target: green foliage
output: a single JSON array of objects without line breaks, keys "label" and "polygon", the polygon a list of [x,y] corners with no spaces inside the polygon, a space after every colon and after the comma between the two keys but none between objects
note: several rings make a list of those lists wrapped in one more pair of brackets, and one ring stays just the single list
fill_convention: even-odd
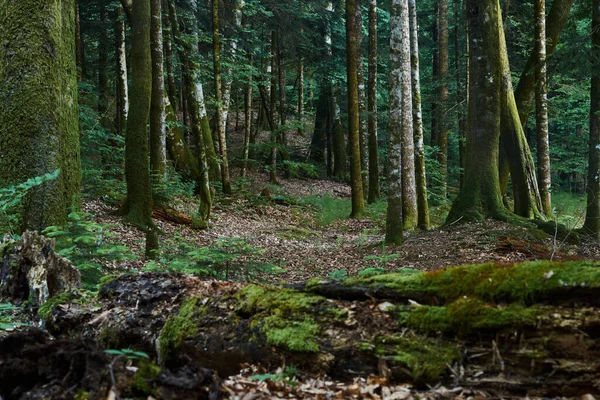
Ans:
[{"label": "green foliage", "polygon": [[69,222],[64,226],[52,226],[45,229],[43,234],[56,240],[56,249],[59,254],[74,263],[81,272],[84,287],[91,290],[96,289],[103,275],[102,268],[103,263],[130,260],[137,258],[126,246],[114,243],[110,240],[116,236],[109,232],[110,225],[94,222],[92,214],[81,212],[71,212],[69,216]]},{"label": "green foliage", "polygon": [[386,270],[383,268],[378,267],[374,268],[369,267],[361,270],[358,272],[358,276],[361,277],[365,277],[383,274]]},{"label": "green foliage", "polygon": [[579,194],[563,192],[558,192],[556,193],[552,193],[552,201],[557,222],[565,225],[569,229],[573,229],[581,227],[585,219],[586,197],[584,194]]},{"label": "green foliage", "polygon": [[149,359],[149,355],[144,352],[136,351],[129,349],[123,349],[119,350],[113,349],[109,349],[104,352],[111,355],[123,357],[129,360],[145,360]]},{"label": "green foliage", "polygon": [[329,278],[335,281],[343,281],[349,278],[346,270],[344,269],[339,269],[341,270],[330,271],[328,274]]},{"label": "green foliage", "polygon": [[318,176],[318,172],[317,168],[314,164],[292,161],[287,161],[287,160],[282,163],[285,170],[289,171],[291,177],[297,177],[302,175],[314,178]]},{"label": "green foliage", "polygon": [[274,374],[260,374],[251,376],[250,379],[261,381],[269,380],[277,382],[280,381],[284,381],[292,386],[297,385],[296,378],[298,371],[296,366],[292,364],[284,368],[279,370]]},{"label": "green foliage", "polygon": [[19,321],[17,315],[21,310],[21,308],[8,303],[0,303],[0,331],[12,331],[16,329],[22,327],[27,325]]},{"label": "green foliage", "polygon": [[59,168],[53,172],[45,174],[37,177],[31,178],[24,182],[15,186],[13,185],[6,188],[0,188],[0,215],[2,218],[7,220],[10,227],[10,233],[14,235],[16,230],[12,227],[18,223],[19,216],[17,208],[30,190],[47,182],[57,179],[60,173]]},{"label": "green foliage", "polygon": [[258,279],[261,274],[278,274],[283,270],[272,264],[257,260],[266,250],[256,248],[240,238],[221,238],[213,245],[206,247],[200,247],[195,243],[188,242],[179,237],[167,239],[164,246],[170,252],[165,254],[157,261],[151,261],[146,265],[145,270],[154,271],[170,271],[187,273],[224,280],[247,281]]}]

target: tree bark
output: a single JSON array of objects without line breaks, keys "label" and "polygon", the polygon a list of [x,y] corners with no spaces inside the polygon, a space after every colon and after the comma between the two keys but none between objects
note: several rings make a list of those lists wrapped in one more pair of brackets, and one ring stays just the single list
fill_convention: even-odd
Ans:
[{"label": "tree bark", "polygon": [[466,150],[467,156],[465,174],[465,183],[453,205],[446,222],[454,223],[460,220],[469,221],[480,221],[488,217],[506,219],[507,215],[501,199],[498,169],[501,107],[503,102],[501,90],[503,76],[502,55],[502,37],[497,33],[502,32],[500,6],[498,0],[467,0],[467,18],[470,34],[470,45],[469,68],[471,77]]},{"label": "tree bark", "polygon": [[80,191],[81,177],[79,143],[76,50],[75,4],[73,0],[64,0],[52,2],[0,0],[0,35],[3,43],[0,47],[0,103],[2,107],[0,114],[0,146],[2,153],[0,160],[0,187],[19,184],[29,179],[60,169],[59,178],[32,189],[21,206],[15,210],[20,218],[12,223],[4,215],[0,216],[0,231],[17,233],[27,230],[40,230],[51,225],[65,224],[69,211],[80,208]]},{"label": "tree bark", "polygon": [[303,137],[304,135],[304,114],[305,92],[305,86],[304,82],[305,78],[304,59],[301,56],[297,66],[298,72],[298,96],[297,113],[298,125],[299,123],[298,132],[298,136]]},{"label": "tree bark", "polygon": [[402,172],[402,120],[403,116],[402,101],[402,28],[403,24],[402,17],[402,4],[404,0],[392,0],[390,12],[390,77],[388,131],[388,202],[385,242],[392,244],[401,244],[403,239]]},{"label": "tree bark", "polygon": [[116,10],[116,24],[115,29],[116,51],[115,55],[117,68],[116,69],[116,93],[117,97],[116,102],[116,129],[118,134],[123,135],[126,130],[129,105],[128,79],[126,45],[125,24],[123,9],[124,8],[120,7]]},{"label": "tree bark", "polygon": [[131,106],[127,128],[125,144],[125,171],[127,187],[127,198],[123,210],[127,221],[146,232],[147,255],[151,256],[157,242],[152,219],[152,195],[149,168],[148,134],[147,127],[150,111],[152,91],[152,65],[150,33],[151,23],[151,9],[150,0],[136,0],[133,4],[131,16],[132,39],[131,65],[132,69]]},{"label": "tree bark", "polygon": [[328,93],[329,85],[327,81],[323,80],[319,94],[317,104],[315,121],[313,134],[311,143],[309,160],[315,163],[321,163],[325,162],[325,156],[327,144],[327,122],[329,111],[329,106]]},{"label": "tree bark", "polygon": [[368,131],[367,102],[363,56],[364,52],[363,41],[363,29],[362,8],[360,2],[362,0],[356,0],[357,46],[357,63],[359,107],[359,130],[360,144],[361,166],[361,171],[364,195],[368,194],[369,186],[369,177],[368,170],[369,166]]},{"label": "tree bark", "polygon": [[76,46],[76,63],[78,70],[78,76],[80,80],[85,79],[86,75],[85,48],[83,38],[83,34],[81,26],[81,21],[79,4],[79,0],[75,0],[75,12]]},{"label": "tree bark", "polygon": [[337,99],[337,92],[336,87],[332,85],[328,94],[329,98],[329,104],[328,108],[329,112],[328,119],[328,125],[329,135],[331,136],[333,157],[333,176],[341,180],[347,180],[347,159],[346,154],[347,150],[344,130],[341,119],[341,114]]},{"label": "tree bark", "polygon": [[368,89],[368,127],[369,161],[368,165],[369,173],[369,181],[368,202],[373,203],[380,198],[379,167],[378,142],[377,131],[377,61],[378,57],[377,10],[377,0],[369,0],[369,32]]},{"label": "tree bark", "polygon": [[427,193],[427,181],[425,164],[424,141],[422,114],[420,79],[419,49],[418,44],[418,22],[416,4],[416,0],[408,0],[409,7],[410,31],[411,59],[413,114],[413,121],[415,145],[415,170],[418,217],[418,227],[423,230],[428,229],[430,224],[429,211]]},{"label": "tree bark", "polygon": [[361,170],[360,137],[360,130],[358,82],[357,59],[358,61],[357,46],[357,41],[356,0],[346,0],[346,32],[347,54],[347,75],[348,97],[348,125],[351,161],[351,178],[352,208],[351,217],[357,217],[364,213],[365,209],[364,200]]},{"label": "tree bark", "polygon": [[171,106],[173,108],[175,115],[177,115],[178,109],[178,102],[177,87],[175,83],[175,77],[173,67],[173,51],[172,47],[173,39],[173,31],[171,25],[171,20],[168,14],[168,6],[165,0],[162,1],[163,11],[163,28],[164,50],[165,64],[167,72],[168,94]]},{"label": "tree bark", "polygon": [[108,50],[109,42],[108,37],[109,19],[108,10],[106,5],[102,5],[100,11],[100,21],[101,25],[98,46],[98,112],[101,118],[102,124],[104,127],[108,127],[109,91],[108,71],[109,63],[109,57]]},{"label": "tree bark", "polygon": [[213,42],[213,50],[215,89],[216,113],[216,124],[218,132],[218,136],[221,160],[221,177],[222,189],[225,194],[232,194],[230,178],[226,134],[227,110],[229,103],[229,97],[230,91],[224,94],[221,73],[221,41],[219,29],[219,0],[212,0]]},{"label": "tree bark", "polygon": [[465,47],[461,43],[461,37],[460,32],[462,28],[461,17],[464,13],[463,1],[459,0],[454,0],[455,25],[454,30],[455,54],[456,94],[456,101],[458,108],[458,130],[459,152],[460,180],[460,188],[464,183],[465,146],[467,123],[466,111],[468,102],[468,91],[466,82],[468,74],[468,65],[462,62],[462,58],[468,53],[468,35],[465,27]]},{"label": "tree bark", "polygon": [[152,68],[152,94],[150,114],[150,167],[153,179],[162,180],[166,179],[166,116],[164,100],[165,94],[164,67],[162,25],[162,15],[161,0],[151,0],[151,46]]},{"label": "tree bark", "polygon": [[403,226],[404,230],[413,230],[418,224],[418,212],[415,167],[415,154],[413,118],[413,106],[411,74],[411,48],[409,19],[408,0],[402,0],[400,5],[401,33],[401,78],[402,94],[401,98],[402,126],[402,154],[401,158],[402,162],[402,186]]},{"label": "tree bark", "polygon": [[534,5],[535,31],[535,53],[537,58],[535,75],[536,77],[536,87],[535,91],[536,103],[536,124],[538,184],[542,206],[543,213],[548,216],[552,216],[552,209],[550,192],[551,186],[550,153],[549,142],[548,111],[547,92],[547,74],[546,53],[545,0],[535,0]]},{"label": "tree bark", "polygon": [[598,239],[600,239],[600,0],[594,0],[592,5],[593,9],[592,20],[592,58],[591,81],[590,125],[589,158],[587,196],[587,208],[586,217],[584,225],[584,232],[588,233]]},{"label": "tree bark", "polygon": [[439,195],[444,199],[447,195],[448,168],[447,164],[448,152],[448,137],[447,106],[449,89],[448,84],[449,59],[448,52],[449,37],[448,22],[448,0],[439,0],[438,5],[439,24],[438,31],[438,56],[437,95],[436,115],[437,131],[438,160],[441,170],[441,186]]},{"label": "tree bark", "polygon": [[[241,177],[245,177],[247,172],[247,168],[249,153],[250,139],[252,132],[253,108],[252,102],[253,94],[252,77],[248,76],[248,81],[245,86],[244,99],[244,138],[241,173]],[[252,69],[253,66],[253,56],[249,54],[249,64]]]}]

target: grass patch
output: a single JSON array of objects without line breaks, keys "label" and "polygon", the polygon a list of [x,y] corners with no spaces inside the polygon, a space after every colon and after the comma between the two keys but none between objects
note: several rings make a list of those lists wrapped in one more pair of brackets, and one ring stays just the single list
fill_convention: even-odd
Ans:
[{"label": "grass patch", "polygon": [[552,202],[557,218],[557,222],[565,225],[567,228],[572,229],[580,228],[582,226],[585,219],[586,197],[584,194],[576,194],[565,192],[552,193]]},{"label": "grass patch", "polygon": [[[350,215],[352,210],[351,198],[340,198],[327,195],[325,196],[311,196],[300,199],[297,204],[307,207],[314,213],[314,218],[318,226],[322,227],[330,225],[338,221],[347,219]],[[364,216],[374,221],[379,224],[385,225],[385,218],[387,210],[387,200],[380,200],[374,203],[366,205],[366,211]]]}]

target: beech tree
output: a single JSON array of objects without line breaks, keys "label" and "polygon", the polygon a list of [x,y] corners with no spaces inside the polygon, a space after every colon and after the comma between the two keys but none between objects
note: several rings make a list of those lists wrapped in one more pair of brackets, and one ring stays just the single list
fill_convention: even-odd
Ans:
[{"label": "beech tree", "polygon": [[377,0],[369,0],[369,42],[368,65],[368,131],[369,161],[368,165],[369,171],[369,180],[368,203],[374,203],[380,196],[379,169],[378,139],[377,130],[377,63],[378,57],[377,12]]},{"label": "beech tree", "polygon": [[150,115],[150,166],[153,178],[162,179],[166,179],[166,129],[165,94],[164,66],[163,47],[162,20],[162,13],[161,0],[151,0],[151,47],[152,69],[152,93]]},{"label": "beech tree", "polygon": [[597,239],[600,239],[600,0],[594,0],[592,5],[593,9],[592,14],[592,55],[590,121],[589,158],[586,219],[584,225],[584,231],[592,235]]},{"label": "beech tree", "polygon": [[75,5],[73,0],[46,2],[35,0],[0,0],[0,35],[2,42],[0,49],[0,129],[0,187],[7,187],[60,169],[59,178],[32,189],[19,210],[19,226],[10,226],[4,215],[0,215],[0,227],[5,232],[13,231],[40,230],[50,225],[58,225],[65,222],[71,209],[79,210],[81,177],[78,118],[78,106],[76,52],[75,40],[76,36]]}]

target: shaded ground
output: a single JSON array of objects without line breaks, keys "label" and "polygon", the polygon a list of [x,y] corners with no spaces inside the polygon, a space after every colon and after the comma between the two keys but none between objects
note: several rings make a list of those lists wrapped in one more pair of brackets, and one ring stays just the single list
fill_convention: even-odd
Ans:
[{"label": "shaded ground", "polygon": [[[168,251],[173,250],[174,242],[168,242],[169,238],[199,246],[212,246],[222,238],[239,238],[265,252],[258,257],[260,261],[272,263],[284,269],[282,273],[267,279],[284,283],[298,283],[314,277],[327,277],[333,274],[352,276],[368,267],[380,267],[388,271],[409,268],[429,271],[450,266],[492,261],[504,263],[532,260],[552,259],[556,261],[600,258],[600,248],[594,241],[576,245],[552,237],[534,228],[520,227],[497,221],[472,224],[459,224],[427,231],[409,232],[403,245],[396,247],[384,247],[385,203],[381,202],[369,208],[368,217],[354,220],[346,219],[350,209],[350,191],[348,186],[337,181],[302,179],[280,180],[281,186],[268,185],[267,174],[254,173],[249,181],[250,185],[243,187],[238,195],[228,198],[218,196],[213,211],[210,229],[201,231],[163,221],[155,221],[165,233],[163,240]],[[119,241],[130,247],[136,254],[143,255],[144,236],[134,228],[124,225],[119,217],[111,215],[113,208],[93,199],[85,203],[85,210],[93,213],[99,221],[111,223]],[[192,203],[181,202],[178,209],[192,215],[196,206]],[[143,269],[143,262],[139,260],[125,264],[125,269]],[[106,266],[108,272],[116,266]]]}]

